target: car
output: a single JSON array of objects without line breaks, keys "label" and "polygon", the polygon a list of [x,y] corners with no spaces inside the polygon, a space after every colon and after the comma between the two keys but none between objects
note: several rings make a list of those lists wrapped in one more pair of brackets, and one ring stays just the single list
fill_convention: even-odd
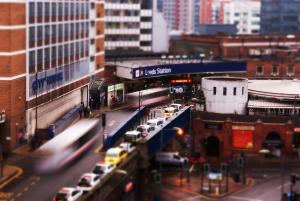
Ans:
[{"label": "car", "polygon": [[131,143],[127,142],[123,142],[118,146],[121,148],[129,153],[130,153],[135,150],[135,146]]},{"label": "car", "polygon": [[177,109],[173,107],[168,107],[164,109],[164,117],[168,119],[173,116],[177,111],[178,113],[178,109]]},{"label": "car", "polygon": [[92,172],[95,174],[99,175],[101,179],[102,178],[104,177],[108,174],[113,171],[116,167],[115,165],[109,163],[99,162],[98,162],[94,168]]},{"label": "car", "polygon": [[164,121],[160,119],[156,118],[157,119],[151,119],[147,121],[147,125],[154,126],[156,128],[163,125]]},{"label": "car", "polygon": [[164,164],[177,166],[186,167],[188,164],[189,159],[185,157],[181,157],[178,152],[157,152],[155,158],[156,162],[158,162]]},{"label": "car", "polygon": [[167,120],[167,118],[165,117],[157,117],[156,119],[163,121],[164,124]]},{"label": "car", "polygon": [[141,132],[136,130],[131,130],[133,131],[127,131],[125,134],[125,140],[131,142],[135,142],[139,141],[143,137]]},{"label": "car", "polygon": [[80,190],[85,193],[90,191],[96,187],[96,186],[100,184],[100,176],[96,174],[92,173],[87,173],[83,174],[78,182],[76,189]]},{"label": "car", "polygon": [[178,111],[184,107],[180,104],[174,103],[169,106],[172,107],[173,107],[177,109]]},{"label": "car", "polygon": [[150,132],[155,130],[155,128],[156,127],[152,126],[146,124],[142,124],[144,125],[139,125],[136,130],[141,132],[143,137],[147,137]]},{"label": "car", "polygon": [[127,157],[128,156],[128,152],[124,150],[119,147],[116,147],[108,149],[105,155],[105,163],[114,164],[112,165],[117,165],[124,161]]},{"label": "car", "polygon": [[80,190],[75,188],[69,187],[64,187],[60,189],[53,199],[53,201],[73,201],[80,200],[78,199],[82,196],[83,192]]}]

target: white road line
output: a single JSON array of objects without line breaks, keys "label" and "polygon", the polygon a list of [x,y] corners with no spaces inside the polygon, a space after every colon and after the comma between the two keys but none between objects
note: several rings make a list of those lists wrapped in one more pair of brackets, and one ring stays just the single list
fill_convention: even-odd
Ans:
[{"label": "white road line", "polygon": [[262,200],[251,198],[242,197],[236,196],[229,196],[229,198],[240,200],[251,201],[264,201]]},{"label": "white road line", "polygon": [[181,200],[178,201],[187,201],[198,200],[200,197],[200,199],[203,198],[201,195],[197,195],[199,196],[196,196],[189,198]]},{"label": "white road line", "polygon": [[[292,184],[290,182],[286,182],[286,184],[285,182],[283,186],[286,186]],[[280,185],[275,188],[277,189],[281,189],[281,185]]]},{"label": "white road line", "polygon": [[108,125],[109,127],[113,126],[116,122],[117,121],[113,120],[111,121],[110,121]]}]

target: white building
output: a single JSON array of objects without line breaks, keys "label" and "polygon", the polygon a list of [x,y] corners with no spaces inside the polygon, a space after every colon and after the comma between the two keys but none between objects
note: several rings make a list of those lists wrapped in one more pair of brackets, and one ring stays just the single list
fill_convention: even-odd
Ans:
[{"label": "white building", "polygon": [[228,77],[203,77],[202,80],[202,89],[205,96],[206,102],[206,110],[209,112],[230,114],[245,114],[245,110],[247,105],[248,97],[248,83],[247,79],[242,78]]},{"label": "white building", "polygon": [[259,33],[260,29],[260,15],[261,3],[260,1],[250,0],[246,0],[242,1],[238,0],[233,0],[225,3],[224,2],[223,11],[223,16],[220,17],[224,19],[224,24],[237,24],[238,34],[248,34]]},{"label": "white building", "polygon": [[142,3],[138,0],[128,0],[127,2],[120,0],[105,0],[105,23],[106,27],[105,34],[105,50],[137,50],[152,51],[152,7],[146,8],[142,8]]},{"label": "white building", "polygon": [[161,52],[168,52],[169,50],[169,40],[170,40],[168,28],[167,23],[163,16],[163,13],[154,11],[153,14],[153,34],[152,47],[152,51],[156,53]]}]

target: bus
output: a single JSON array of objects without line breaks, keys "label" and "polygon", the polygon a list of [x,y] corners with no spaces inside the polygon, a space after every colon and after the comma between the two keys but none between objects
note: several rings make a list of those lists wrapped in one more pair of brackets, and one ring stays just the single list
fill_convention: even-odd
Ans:
[{"label": "bus", "polygon": [[157,88],[153,88],[139,91],[131,93],[126,94],[126,101],[130,104],[132,108],[137,108],[140,106],[152,106],[166,102],[169,102],[171,98],[170,99],[169,92],[169,88],[159,87]]},{"label": "bus", "polygon": [[52,139],[41,146],[34,154],[40,159],[37,164],[37,169],[41,172],[50,172],[58,170],[62,168],[78,157],[92,145],[100,135],[101,129],[101,124],[99,119],[82,119],[77,122],[66,129],[60,133]]}]

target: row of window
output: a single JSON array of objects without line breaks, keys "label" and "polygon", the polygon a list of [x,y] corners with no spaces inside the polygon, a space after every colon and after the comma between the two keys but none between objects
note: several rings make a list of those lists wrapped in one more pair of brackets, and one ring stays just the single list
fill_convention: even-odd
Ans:
[{"label": "row of window", "polygon": [[[52,3],[45,1],[47,2],[30,2],[29,5],[29,15],[30,23],[40,22],[44,21],[45,22],[51,21],[62,20],[62,17],[64,17],[64,20],[77,20],[83,17],[83,18],[88,19],[89,17],[90,4],[86,2],[50,2]],[[91,8],[94,8],[94,4],[92,4]],[[57,19],[57,17],[59,18],[61,19]]]},{"label": "row of window", "polygon": [[120,22],[110,22],[106,23],[106,28],[109,29],[121,29],[119,28],[126,29],[139,29],[140,27],[140,23],[138,22],[122,22],[124,23]]},{"label": "row of window", "polygon": [[83,41],[79,41],[62,45],[44,48],[41,48],[37,50],[33,50],[29,52],[29,69],[30,73],[36,72],[36,68],[39,71],[44,71],[42,70],[48,69],[52,67],[56,67],[65,63],[65,64],[73,61],[76,59],[89,56],[88,55],[89,49],[89,41],[87,40],[81,40]]},{"label": "row of window", "polygon": [[[80,23],[60,24],[49,25],[39,26],[33,26],[29,28],[29,37],[30,47],[40,46],[44,44],[49,44],[51,38],[51,43],[54,44],[58,42],[61,42],[63,38],[64,39],[63,41],[73,40],[76,38],[88,37],[89,33],[89,23],[87,22],[78,22]],[[34,42],[37,41],[37,43]]]},{"label": "row of window", "polygon": [[[233,87],[232,91],[232,95],[235,96],[237,95],[237,87]],[[227,87],[223,87],[223,96],[226,96],[227,94]],[[217,95],[217,87],[213,87],[213,95]],[[242,87],[242,92],[241,92],[243,96],[244,94],[244,87]]]},{"label": "row of window", "polygon": [[[262,65],[258,65],[256,69],[256,74],[258,75],[262,75],[264,72],[264,66]],[[272,71],[270,72],[274,75],[278,75],[279,73],[279,66],[277,65],[273,65],[271,69]],[[292,65],[288,65],[287,68],[287,75],[293,75],[294,73],[294,66]]]},{"label": "row of window", "polygon": [[105,12],[106,16],[114,16],[118,17],[123,16],[130,17],[131,15],[131,17],[135,16],[139,17],[140,13],[140,11],[138,10],[106,10]]},{"label": "row of window", "polygon": [[106,35],[105,37],[105,41],[139,41],[139,35]]}]

